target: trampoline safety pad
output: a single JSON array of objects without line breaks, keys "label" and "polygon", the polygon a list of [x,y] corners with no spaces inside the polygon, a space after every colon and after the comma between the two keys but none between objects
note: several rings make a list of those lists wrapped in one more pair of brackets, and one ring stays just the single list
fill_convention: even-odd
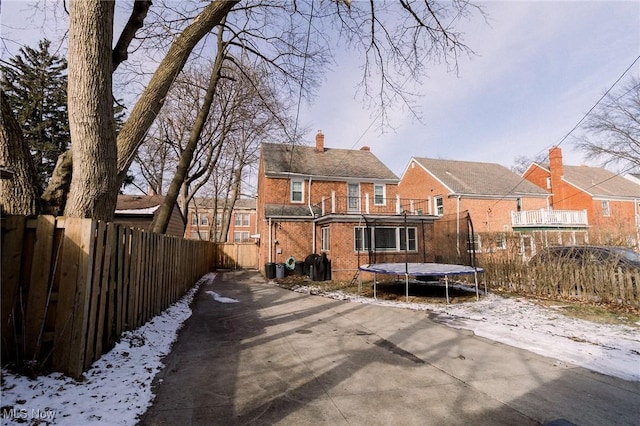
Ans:
[{"label": "trampoline safety pad", "polygon": [[[366,264],[359,267],[359,270],[374,273],[374,298],[377,298],[377,283],[376,274],[401,275],[405,275],[406,293],[406,297],[408,301],[409,276],[417,277],[432,276],[443,277],[445,282],[446,295],[447,303],[449,303],[448,280],[448,276],[467,275],[474,275],[476,294],[477,299],[479,299],[478,279],[476,274],[485,272],[483,268],[452,264],[428,263],[380,263],[378,264]],[[362,278],[359,273],[360,287],[362,286]]]}]

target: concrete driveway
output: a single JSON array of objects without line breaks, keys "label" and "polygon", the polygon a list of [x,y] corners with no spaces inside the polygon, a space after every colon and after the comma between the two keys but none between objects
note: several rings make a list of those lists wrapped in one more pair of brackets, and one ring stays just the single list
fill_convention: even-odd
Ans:
[{"label": "concrete driveway", "polygon": [[[296,425],[326,424],[337,425],[526,425],[530,424],[583,425],[640,425],[640,383],[616,379],[475,336],[472,332],[455,329],[430,321],[428,313],[392,308],[350,303],[296,293],[269,284],[256,272],[220,272],[213,285],[202,287],[194,300],[192,317],[186,322],[172,351],[165,361],[166,367],[155,379],[156,401],[141,420],[142,425],[269,425],[273,424]],[[218,303],[208,291],[236,299],[239,303]]]}]

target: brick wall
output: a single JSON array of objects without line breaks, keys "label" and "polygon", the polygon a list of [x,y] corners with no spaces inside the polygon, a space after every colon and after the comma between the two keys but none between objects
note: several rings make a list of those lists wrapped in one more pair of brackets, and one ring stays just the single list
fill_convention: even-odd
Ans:
[{"label": "brick wall", "polygon": [[[484,199],[462,198],[448,198],[449,189],[442,184],[417,163],[414,167],[410,164],[402,178],[399,187],[400,197],[405,198],[428,198],[432,214],[436,214],[435,205],[435,198],[441,196],[443,200],[444,214],[454,214],[458,212],[469,211],[476,232],[502,232],[511,230],[511,211],[517,211],[517,201],[513,199]],[[522,197],[520,201],[522,210],[536,210],[548,207],[545,198]]]},{"label": "brick wall", "polygon": [[591,232],[595,235],[602,235],[599,242],[605,242],[608,237],[625,235],[636,238],[635,211],[634,201],[609,201],[609,216],[603,212],[602,200],[594,200],[591,195],[562,180],[562,156],[559,148],[555,147],[550,150],[550,164],[551,172],[537,165],[532,165],[527,171],[523,178],[547,190],[547,179],[551,178],[551,189],[552,195],[550,199],[552,208],[559,210],[586,210]]}]

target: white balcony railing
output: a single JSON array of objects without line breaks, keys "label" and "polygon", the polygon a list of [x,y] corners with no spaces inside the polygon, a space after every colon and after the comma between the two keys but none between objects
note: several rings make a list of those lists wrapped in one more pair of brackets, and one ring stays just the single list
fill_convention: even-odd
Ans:
[{"label": "white balcony railing", "polygon": [[319,208],[321,216],[332,214],[370,214],[399,215],[405,213],[413,215],[429,214],[428,204],[428,200],[422,200],[404,199],[397,196],[393,198],[381,198],[377,199],[373,196],[367,193],[360,197],[338,196],[337,196],[334,190],[329,197],[322,197],[321,202],[314,206]]},{"label": "white balcony railing", "polygon": [[588,226],[587,210],[563,210],[541,209],[537,210],[515,212],[511,212],[512,222],[512,227],[532,227],[541,226],[570,227],[579,226],[584,227]]}]

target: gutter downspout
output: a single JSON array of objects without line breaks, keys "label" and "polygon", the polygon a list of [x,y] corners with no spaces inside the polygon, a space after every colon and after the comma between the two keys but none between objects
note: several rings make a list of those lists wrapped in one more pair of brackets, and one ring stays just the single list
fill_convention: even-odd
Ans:
[{"label": "gutter downspout", "polygon": [[272,257],[272,221],[271,216],[268,220],[268,231],[269,236],[268,240],[269,244],[269,250],[268,255],[269,263],[271,263],[273,262]]},{"label": "gutter downspout", "polygon": [[[312,178],[313,177],[309,176],[308,193],[308,206],[312,219],[315,219],[315,217],[311,204],[311,190]],[[312,220],[312,253],[316,253],[316,223]]]},{"label": "gutter downspout", "polygon": [[456,245],[457,255],[460,256],[460,204],[460,200],[461,196],[459,194],[457,197],[457,208],[456,235]]}]

